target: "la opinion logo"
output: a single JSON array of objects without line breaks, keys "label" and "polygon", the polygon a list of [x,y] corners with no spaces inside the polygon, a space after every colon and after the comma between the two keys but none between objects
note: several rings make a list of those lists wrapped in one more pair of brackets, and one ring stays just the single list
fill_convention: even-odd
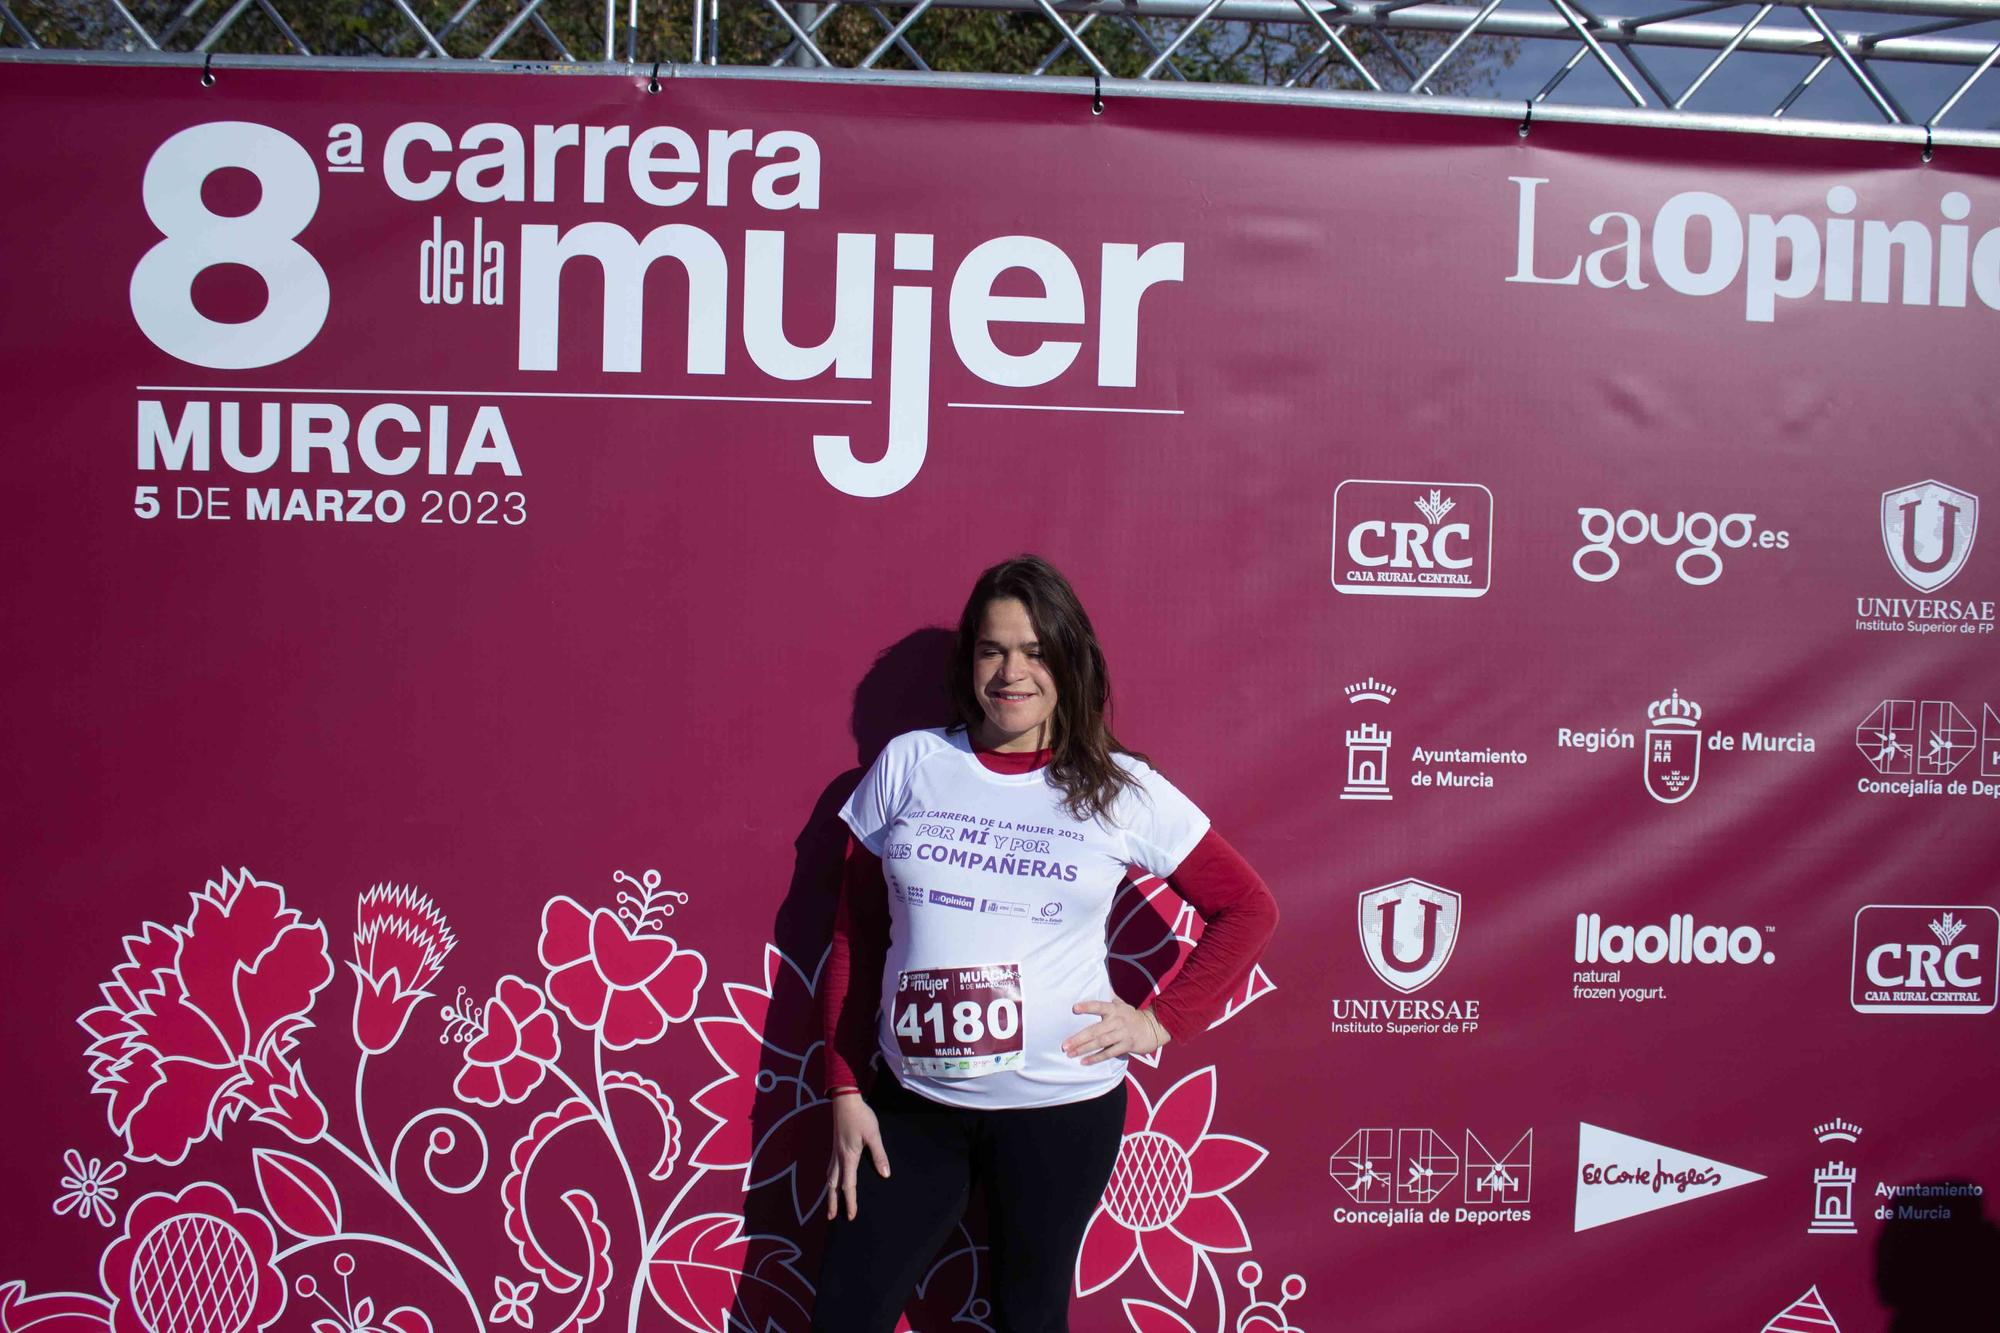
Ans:
[{"label": "la opinion logo", "polygon": [[1462,915],[1460,894],[1417,879],[1406,879],[1360,893],[1358,907],[1358,922],[1363,953],[1375,975],[1394,989],[1408,994],[1423,988],[1439,975],[1451,957],[1458,935]]}]

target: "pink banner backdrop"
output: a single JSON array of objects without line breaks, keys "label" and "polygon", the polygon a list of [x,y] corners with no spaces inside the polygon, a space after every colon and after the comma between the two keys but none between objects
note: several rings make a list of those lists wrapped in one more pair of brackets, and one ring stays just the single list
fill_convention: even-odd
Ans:
[{"label": "pink banner backdrop", "polygon": [[[1117,729],[1197,801],[1274,887],[1285,922],[1218,1029],[1131,1067],[1125,1149],[1078,1260],[1076,1327],[1142,1333],[1962,1329],[1992,1318],[1999,677],[1993,670],[2000,553],[1979,512],[2000,493],[1990,361],[2000,302],[2000,182],[1988,157],[1856,144],[1253,106],[748,81],[254,70],[19,67],[5,80],[7,457],[6,1068],[0,1330],[57,1333],[476,1333],[804,1328],[818,1255],[826,1122],[815,1011],[842,837],[832,812],[888,736],[942,720],[946,625],[979,567],[1024,548],[1049,555],[1081,589],[1114,664]],[[1201,925],[1159,881],[1134,881],[1114,919],[1113,971],[1132,997],[1164,981]],[[976,1221],[939,1254],[907,1316],[924,1333],[987,1328]]]}]

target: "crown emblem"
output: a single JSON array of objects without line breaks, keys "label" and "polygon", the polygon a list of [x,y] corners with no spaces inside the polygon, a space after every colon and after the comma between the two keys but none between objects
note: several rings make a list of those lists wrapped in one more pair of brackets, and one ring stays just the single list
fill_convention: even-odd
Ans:
[{"label": "crown emblem", "polygon": [[1420,497],[1415,501],[1415,505],[1428,521],[1435,524],[1455,507],[1455,501],[1443,497],[1440,490],[1433,488],[1430,492],[1428,498]]},{"label": "crown emblem", "polygon": [[1855,1142],[1863,1131],[1861,1127],[1838,1117],[1836,1119],[1814,1127],[1814,1133],[1817,1141],[1823,1144],[1834,1141]]},{"label": "crown emblem", "polygon": [[1345,693],[1349,703],[1371,702],[1390,703],[1396,693],[1396,688],[1379,681],[1371,675],[1366,680],[1345,686]]},{"label": "crown emblem", "polygon": [[1657,727],[1694,728],[1699,722],[1702,715],[1701,707],[1695,701],[1684,699],[1675,688],[1667,699],[1654,702],[1647,707],[1649,723]]},{"label": "crown emblem", "polygon": [[1929,923],[1929,928],[1941,945],[1948,948],[1966,928],[1966,923],[1956,918],[1952,912],[1946,911],[1940,918]]}]

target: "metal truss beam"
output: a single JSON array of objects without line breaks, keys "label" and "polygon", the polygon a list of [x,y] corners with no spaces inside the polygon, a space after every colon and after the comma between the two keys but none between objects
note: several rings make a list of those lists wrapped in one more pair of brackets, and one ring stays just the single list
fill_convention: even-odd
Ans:
[{"label": "metal truss beam", "polygon": [[[1243,67],[1226,64],[1252,34],[1267,44],[1254,74],[1265,90],[1463,110],[1482,70],[1508,65],[1510,84],[1539,89],[1511,105],[1545,121],[1580,101],[1600,112],[1686,119],[1697,96],[1712,104],[1748,55],[1784,57],[1797,68],[1764,103],[1770,122],[1782,119],[1827,73],[1850,89],[1844,135],[1872,119],[1888,130],[1911,126],[1929,142],[1944,142],[1942,125],[2000,62],[2000,0],[1378,0],[721,0],[389,0],[395,29],[380,45],[385,63],[421,62],[434,69],[497,62],[575,63],[596,56],[686,73],[692,67],[863,73],[872,82],[920,81],[934,69],[938,34],[949,30],[951,10],[1020,14],[1048,32],[1040,62],[1017,69],[965,70],[962,49],[955,78],[986,74],[1010,86],[1083,74],[1106,95],[1123,95],[1128,83],[1174,83],[1193,95],[1255,101]],[[363,0],[75,0],[59,5],[0,0],[0,60],[96,53],[243,61],[242,48],[296,63],[315,60],[307,19]],[[1886,66],[1935,71],[1919,96],[1882,78]],[[1713,53],[1702,65],[1654,61],[1671,51]],[[1567,84],[1584,67],[1604,77]],[[1989,132],[1960,131],[1983,143]]]}]

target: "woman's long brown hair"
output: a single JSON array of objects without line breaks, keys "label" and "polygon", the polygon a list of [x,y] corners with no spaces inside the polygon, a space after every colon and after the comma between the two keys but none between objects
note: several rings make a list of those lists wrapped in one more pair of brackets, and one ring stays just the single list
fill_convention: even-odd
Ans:
[{"label": "woman's long brown hair", "polygon": [[948,681],[957,726],[974,736],[986,717],[975,691],[973,662],[979,631],[988,604],[999,599],[1020,600],[1035,630],[1043,663],[1057,687],[1049,776],[1064,793],[1064,807],[1078,820],[1106,816],[1120,792],[1138,785],[1114,760],[1115,753],[1144,758],[1120,744],[1107,726],[1112,689],[1104,657],[1090,621],[1068,580],[1040,557],[1025,554],[992,566],[980,575],[960,617]]}]

